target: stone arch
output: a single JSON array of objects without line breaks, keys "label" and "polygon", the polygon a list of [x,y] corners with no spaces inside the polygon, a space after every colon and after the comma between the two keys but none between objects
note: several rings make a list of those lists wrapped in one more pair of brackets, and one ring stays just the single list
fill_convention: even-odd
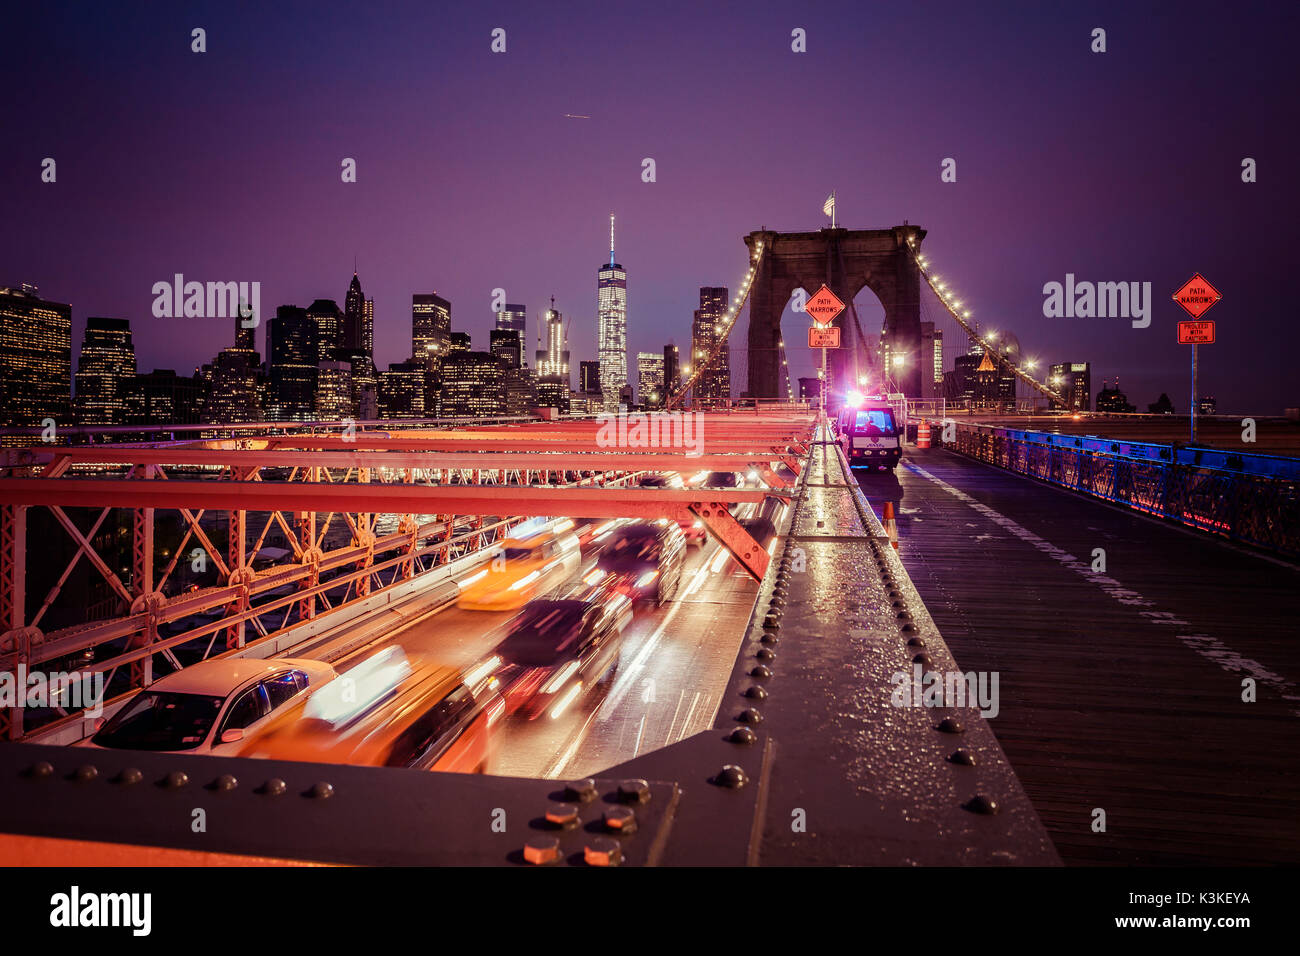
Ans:
[{"label": "stone arch", "polygon": [[[780,233],[764,230],[750,233],[745,239],[752,262],[760,242],[764,248],[749,296],[749,322],[747,336],[749,359],[747,390],[752,397],[775,398],[781,394],[778,350],[781,315],[794,290],[802,286],[813,294],[824,282],[847,305],[866,286],[876,295],[885,310],[885,336],[892,353],[908,357],[900,384],[909,398],[921,396],[920,274],[906,244],[912,238],[918,253],[926,230],[906,224],[879,230],[824,229],[808,233]],[[868,341],[859,341],[848,307],[833,323],[841,328],[843,347],[829,355],[832,390],[854,380],[873,356],[878,343],[871,340],[874,329],[862,329]],[[792,341],[787,347],[803,345]]]}]

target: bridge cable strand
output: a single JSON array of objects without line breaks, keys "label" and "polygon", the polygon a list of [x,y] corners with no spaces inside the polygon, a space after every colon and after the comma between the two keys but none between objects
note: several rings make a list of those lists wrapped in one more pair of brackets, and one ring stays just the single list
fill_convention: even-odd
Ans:
[{"label": "bridge cable strand", "polygon": [[672,393],[665,404],[665,408],[671,410],[683,401],[688,392],[692,389],[703,373],[711,368],[712,364],[728,341],[729,335],[741,310],[747,301],[756,274],[763,256],[763,244],[757,241],[748,273],[741,283],[740,294],[729,308],[724,320],[723,334],[714,344],[707,356],[699,360],[692,354],[692,371],[688,378],[679,385],[676,391]]},{"label": "bridge cable strand", "polygon": [[970,316],[969,309],[960,314],[955,307],[959,304],[950,293],[945,293],[937,278],[930,274],[916,249],[914,237],[908,237],[908,249],[919,271],[951,316],[971,338],[972,341],[985,345],[985,354],[989,354],[996,362],[1028,386],[1050,399],[1068,407],[1067,403],[1062,396],[1043,383],[1038,381],[1008,360],[987,342],[966,320]]}]

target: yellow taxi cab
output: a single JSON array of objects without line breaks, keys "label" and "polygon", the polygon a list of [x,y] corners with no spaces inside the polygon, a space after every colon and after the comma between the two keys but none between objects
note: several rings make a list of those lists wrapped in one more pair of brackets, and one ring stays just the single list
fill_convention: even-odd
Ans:
[{"label": "yellow taxi cab", "polygon": [[296,761],[399,767],[448,772],[485,773],[493,756],[497,724],[505,713],[505,702],[491,668],[477,667],[467,671],[424,656],[407,655],[392,646],[356,667],[273,720],[246,744],[239,756]]},{"label": "yellow taxi cab", "polygon": [[459,582],[458,606],[465,609],[495,611],[519,609],[530,600],[563,584],[578,571],[581,561],[579,540],[573,532],[573,521],[566,521],[552,528],[522,534],[517,528],[513,536],[505,541],[501,550],[478,571]]}]

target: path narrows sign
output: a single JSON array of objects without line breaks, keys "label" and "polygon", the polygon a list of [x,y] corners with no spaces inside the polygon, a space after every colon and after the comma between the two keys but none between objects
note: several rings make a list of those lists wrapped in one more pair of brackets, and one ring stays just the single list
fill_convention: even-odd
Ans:
[{"label": "path narrows sign", "polygon": [[809,314],[815,324],[824,326],[830,324],[845,308],[844,304],[824,283],[819,290],[805,304],[805,312]]},{"label": "path narrows sign", "polygon": [[1194,319],[1199,319],[1223,296],[1198,272],[1173,294],[1173,299]]}]

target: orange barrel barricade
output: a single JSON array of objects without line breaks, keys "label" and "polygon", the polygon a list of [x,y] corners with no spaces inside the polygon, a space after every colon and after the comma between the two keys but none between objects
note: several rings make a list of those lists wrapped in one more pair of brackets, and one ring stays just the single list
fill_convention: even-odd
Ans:
[{"label": "orange barrel barricade", "polygon": [[923,419],[918,426],[916,446],[919,448],[931,448],[931,442],[930,425],[928,421]]}]

